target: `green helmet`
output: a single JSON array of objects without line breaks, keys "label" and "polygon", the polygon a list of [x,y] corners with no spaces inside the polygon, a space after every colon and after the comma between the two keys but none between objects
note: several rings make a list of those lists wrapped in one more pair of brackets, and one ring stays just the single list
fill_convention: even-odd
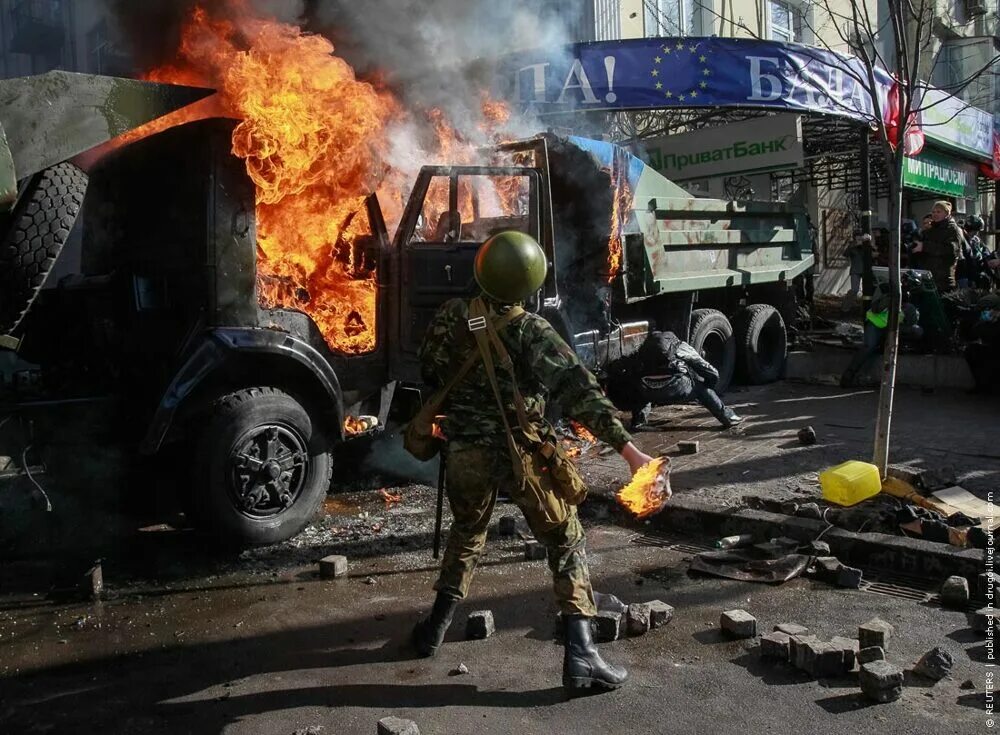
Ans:
[{"label": "green helmet", "polygon": [[474,265],[475,280],[485,294],[502,303],[513,303],[525,300],[543,285],[547,272],[547,261],[543,249],[531,236],[518,231],[504,231],[491,236],[478,250]]}]

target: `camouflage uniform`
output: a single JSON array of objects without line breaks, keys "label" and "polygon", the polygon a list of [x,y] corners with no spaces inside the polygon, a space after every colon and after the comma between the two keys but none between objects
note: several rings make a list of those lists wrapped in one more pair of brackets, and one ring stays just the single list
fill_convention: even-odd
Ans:
[{"label": "camouflage uniform", "polygon": [[[547,548],[556,597],[563,614],[596,615],[585,554],[585,536],[574,507],[568,506],[564,522],[550,528],[518,495],[503,425],[484,366],[481,361],[450,394],[441,428],[448,438],[447,491],[454,518],[436,589],[464,599],[482,549],[498,490],[505,487],[519,506],[536,538]],[[565,414],[587,427],[596,436],[619,451],[631,440],[593,376],[544,318],[529,313],[516,319],[500,330],[500,337],[514,362],[516,378],[531,422],[550,438],[555,432],[544,419],[546,394],[557,400]],[[433,318],[419,352],[424,378],[432,386],[440,386],[477,346],[468,329],[468,302],[453,299],[442,306]],[[497,366],[496,374],[511,426],[516,427],[513,391],[509,376]],[[499,315],[510,307],[490,304]]]}]

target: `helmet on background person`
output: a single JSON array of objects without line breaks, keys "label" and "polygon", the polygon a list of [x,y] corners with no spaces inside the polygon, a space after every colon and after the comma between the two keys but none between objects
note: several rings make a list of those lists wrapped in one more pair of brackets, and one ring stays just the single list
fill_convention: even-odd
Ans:
[{"label": "helmet on background person", "polygon": [[498,233],[489,238],[478,250],[474,263],[474,276],[477,283],[486,295],[502,303],[514,303],[523,301],[540,289],[547,275],[547,259],[543,250],[536,240],[525,233],[511,230]]},{"label": "helmet on background person", "polygon": [[984,221],[979,215],[971,215],[966,218],[964,226],[966,230],[975,231],[981,231],[984,227]]}]

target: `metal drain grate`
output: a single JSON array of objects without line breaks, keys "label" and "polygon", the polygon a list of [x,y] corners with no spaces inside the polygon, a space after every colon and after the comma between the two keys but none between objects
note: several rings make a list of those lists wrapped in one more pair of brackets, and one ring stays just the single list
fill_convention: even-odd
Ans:
[{"label": "metal drain grate", "polygon": [[718,550],[711,544],[703,542],[695,538],[659,531],[654,531],[633,539],[633,543],[643,546],[659,548],[685,553],[697,554],[707,551]]}]

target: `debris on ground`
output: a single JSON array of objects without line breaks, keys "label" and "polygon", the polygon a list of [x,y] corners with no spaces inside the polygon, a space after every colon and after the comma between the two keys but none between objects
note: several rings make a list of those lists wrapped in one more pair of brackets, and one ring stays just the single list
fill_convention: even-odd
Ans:
[{"label": "debris on ground", "polygon": [[863,578],[863,571],[857,568],[842,565],[838,570],[837,581],[838,586],[850,589],[859,589]]},{"label": "debris on ground", "polygon": [[503,516],[499,519],[498,526],[498,531],[500,536],[513,536],[516,534],[517,526],[517,521],[515,516]]},{"label": "debris on ground", "polygon": [[808,633],[808,628],[794,623],[780,623],[775,625],[773,630],[776,632],[781,632],[790,636],[793,635],[804,635]]},{"label": "debris on ground", "polygon": [[650,629],[656,629],[666,625],[672,620],[674,612],[673,607],[659,600],[654,600],[646,603],[650,609]]},{"label": "debris on ground", "polygon": [[460,663],[457,667],[449,672],[449,676],[454,676],[465,675],[469,673],[469,669],[464,663]]},{"label": "debris on ground", "polygon": [[859,678],[862,693],[871,700],[882,703],[894,701],[901,696],[904,676],[901,669],[886,661],[874,661],[864,664],[861,668]]},{"label": "debris on ground", "polygon": [[419,729],[414,721],[393,717],[387,717],[378,721],[377,726],[377,735],[420,735]]},{"label": "debris on ground", "polygon": [[817,435],[815,429],[811,426],[805,426],[797,432],[797,436],[799,443],[805,446],[815,445],[817,441]]},{"label": "debris on ground", "polygon": [[970,679],[963,681],[959,688],[962,690],[974,690],[976,687],[975,683]]},{"label": "debris on ground", "polygon": [[535,540],[527,540],[524,545],[524,557],[526,561],[544,560],[547,554],[545,546]]},{"label": "debris on ground", "polygon": [[968,581],[964,577],[958,576],[951,576],[946,579],[940,590],[940,596],[941,602],[944,607],[955,609],[964,609],[969,602],[970,596]]},{"label": "debris on ground", "polygon": [[720,624],[722,632],[733,638],[742,639],[756,637],[756,618],[744,610],[735,609],[729,611],[723,612],[720,617]]},{"label": "debris on ground", "polygon": [[292,735],[321,735],[324,729],[322,725],[312,725],[304,728],[300,728],[295,730]]},{"label": "debris on ground", "polygon": [[607,610],[603,611],[599,611],[597,615],[591,619],[592,633],[595,641],[600,642],[611,642],[619,639],[622,633],[624,617],[623,613]]},{"label": "debris on ground", "polygon": [[795,513],[796,516],[816,520],[821,520],[823,516],[822,512],[818,504],[810,502],[800,505],[797,509]]},{"label": "debris on ground", "polygon": [[876,661],[885,660],[885,651],[879,646],[869,646],[871,647],[860,648],[857,655],[857,660],[860,665]]},{"label": "debris on ground", "polygon": [[996,629],[996,622],[998,617],[1000,617],[1000,608],[995,608],[991,606],[987,606],[974,612],[972,618],[972,627],[976,632],[987,633]]},{"label": "debris on ground", "polygon": [[644,634],[649,631],[651,623],[651,609],[649,605],[645,603],[632,603],[628,605],[626,613],[626,627],[627,631],[630,636],[639,636]]},{"label": "debris on ground", "polygon": [[831,645],[842,652],[844,670],[848,671],[853,670],[857,656],[860,649],[860,645],[858,640],[835,635],[830,641]]},{"label": "debris on ground", "polygon": [[831,549],[828,543],[818,540],[814,540],[809,543],[809,552],[816,556],[823,556],[827,557],[831,555]]},{"label": "debris on ground", "polygon": [[594,591],[594,595],[596,606],[599,611],[609,611],[624,614],[627,607],[618,597],[612,594]]},{"label": "debris on ground", "polygon": [[688,440],[677,441],[678,451],[682,454],[697,454],[700,446],[698,441]]},{"label": "debris on ground", "polygon": [[754,538],[753,534],[736,535],[729,536],[719,539],[715,542],[715,547],[721,549],[727,549],[740,548],[754,544]]},{"label": "debris on ground", "polygon": [[760,637],[760,655],[765,658],[770,658],[782,661],[788,661],[789,657],[789,644],[791,636],[778,630]]},{"label": "debris on ground", "polygon": [[104,587],[102,564],[98,561],[84,576],[84,593],[89,596],[92,600],[99,600],[103,597]]},{"label": "debris on ground", "polygon": [[320,577],[324,579],[332,579],[342,577],[347,574],[348,568],[348,560],[346,556],[340,555],[331,555],[323,558],[319,562],[319,569]]},{"label": "debris on ground", "polygon": [[889,642],[891,635],[895,632],[893,626],[887,622],[878,618],[875,618],[860,626],[859,627],[858,641],[861,648],[880,647],[885,651],[889,650]]},{"label": "debris on ground", "polygon": [[759,551],[755,554],[739,551],[704,552],[691,561],[691,570],[742,581],[749,581],[774,584],[786,582],[799,576],[807,569],[810,559],[809,555],[799,554],[787,554],[775,559],[761,559]]},{"label": "debris on ground", "polygon": [[976,599],[981,600],[987,600],[994,599],[994,594],[1000,593],[1000,575],[994,572],[985,572],[978,575],[976,589]]},{"label": "debris on ground", "polygon": [[954,664],[954,659],[952,655],[942,647],[938,646],[929,651],[922,656],[913,668],[914,673],[935,681],[939,681],[949,675]]},{"label": "debris on ground", "polygon": [[466,629],[466,635],[467,639],[474,640],[486,639],[492,635],[495,631],[495,624],[492,611],[488,610],[481,610],[471,612],[468,617]]}]

